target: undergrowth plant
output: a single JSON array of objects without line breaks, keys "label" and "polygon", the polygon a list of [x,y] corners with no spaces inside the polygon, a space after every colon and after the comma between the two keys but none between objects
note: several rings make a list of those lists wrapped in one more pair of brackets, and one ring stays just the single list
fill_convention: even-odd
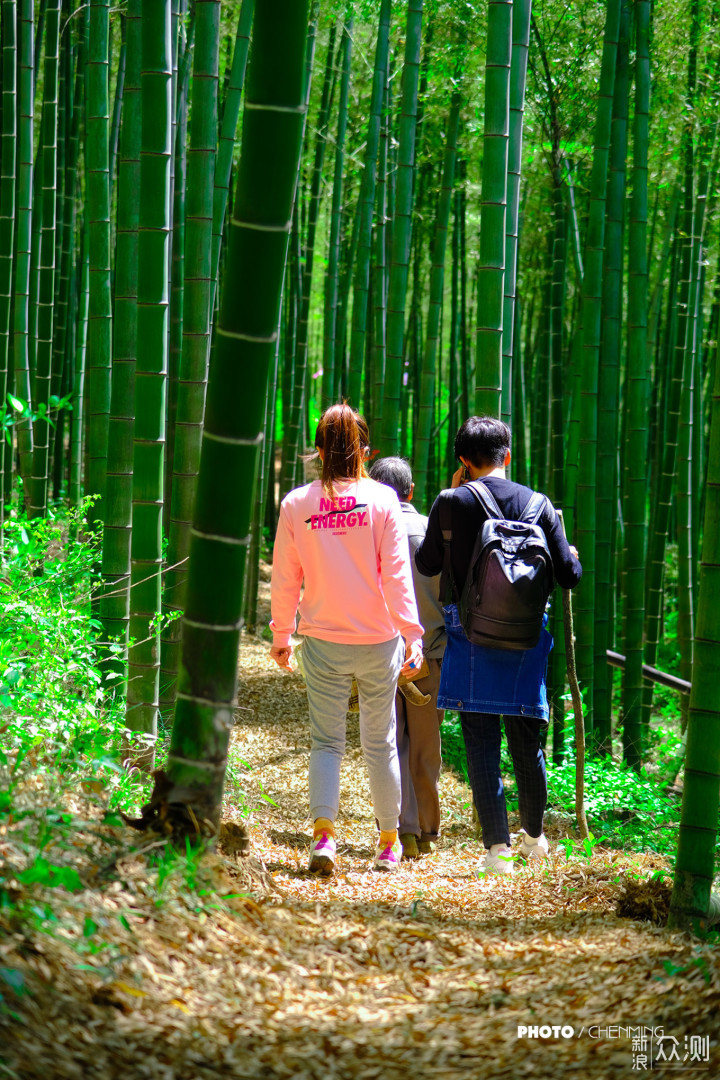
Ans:
[{"label": "undergrowth plant", "polygon": [[[91,600],[97,581],[99,538],[85,524],[90,498],[82,507],[32,522],[13,509],[4,524],[4,561],[0,580],[0,924],[17,932],[61,933],[83,956],[103,953],[102,927],[83,912],[82,891],[101,888],[113,878],[116,855],[126,856],[148,843],[128,832],[120,812],[134,815],[150,793],[151,777],[122,761],[127,749],[124,702],[113,693],[121,646],[100,640],[101,625],[92,615]],[[193,895],[195,905],[211,893],[197,870],[201,852],[156,853],[147,867],[148,888],[161,906],[169,877]],[[246,809],[241,782],[244,763],[239,759],[235,768],[234,809]],[[0,971],[0,1009],[8,989],[17,992],[12,971],[4,974]]]}]

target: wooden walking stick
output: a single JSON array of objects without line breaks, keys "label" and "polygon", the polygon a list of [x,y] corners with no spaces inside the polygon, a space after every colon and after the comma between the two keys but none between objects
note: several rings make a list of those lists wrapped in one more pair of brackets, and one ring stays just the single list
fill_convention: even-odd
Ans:
[{"label": "wooden walking stick", "polygon": [[[587,838],[589,833],[584,805],[585,735],[581,693],[578,681],[575,660],[573,618],[571,589],[562,589],[567,674],[573,704],[576,757],[575,808],[581,840]],[[562,511],[557,511],[565,535],[565,526]]]}]

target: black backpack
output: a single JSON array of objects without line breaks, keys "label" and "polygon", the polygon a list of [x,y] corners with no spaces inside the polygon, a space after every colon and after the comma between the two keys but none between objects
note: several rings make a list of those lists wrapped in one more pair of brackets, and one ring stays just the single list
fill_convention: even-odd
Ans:
[{"label": "black backpack", "polygon": [[462,593],[458,600],[450,563],[450,542],[452,538],[449,500],[440,503],[440,523],[443,535],[445,558],[442,583],[451,586],[454,600],[458,603],[461,622],[469,642],[504,650],[525,650],[535,647],[539,641],[547,601],[554,585],[552,560],[544,531],[537,523],[548,501],[544,495],[533,492],[518,521],[506,520],[490,491],[480,480],[466,485],[482,505],[488,517],[477,536]]}]

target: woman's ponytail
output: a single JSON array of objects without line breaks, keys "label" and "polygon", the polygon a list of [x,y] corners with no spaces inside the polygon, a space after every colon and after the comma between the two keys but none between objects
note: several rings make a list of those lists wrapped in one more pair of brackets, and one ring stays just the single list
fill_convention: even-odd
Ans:
[{"label": "woman's ponytail", "polygon": [[336,404],[329,407],[323,414],[318,424],[315,439],[315,447],[323,451],[321,479],[323,489],[330,498],[334,496],[333,482],[344,480],[358,480],[367,475],[365,468],[365,462],[369,441],[369,435],[366,422],[348,404]]}]

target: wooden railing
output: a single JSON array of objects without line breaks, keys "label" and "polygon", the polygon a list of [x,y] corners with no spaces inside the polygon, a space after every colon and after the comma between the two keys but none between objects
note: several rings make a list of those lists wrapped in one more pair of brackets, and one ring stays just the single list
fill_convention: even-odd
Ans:
[{"label": "wooden railing", "polygon": [[[644,678],[682,693],[689,694],[691,690],[691,683],[670,674],[661,671],[643,663],[642,673]],[[607,649],[607,656],[608,664],[625,670],[626,656]]]}]

